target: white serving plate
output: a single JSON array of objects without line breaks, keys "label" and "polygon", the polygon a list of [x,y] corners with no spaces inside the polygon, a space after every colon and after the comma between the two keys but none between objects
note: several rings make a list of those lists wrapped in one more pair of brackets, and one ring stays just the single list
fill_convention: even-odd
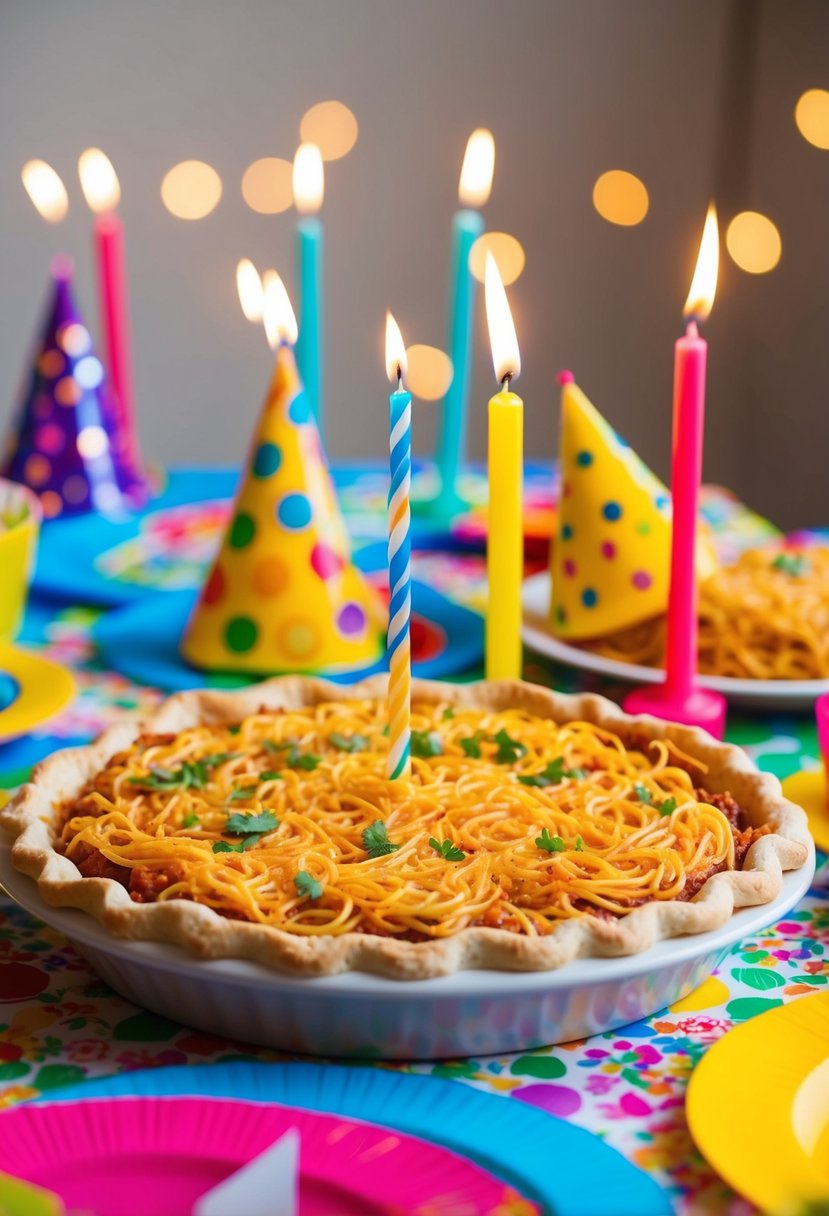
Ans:
[{"label": "white serving plate", "polygon": [[12,867],[9,845],[0,844],[0,881],[11,896],[34,916],[66,935],[110,986],[130,1001],[169,1018],[218,1035],[295,1052],[329,1056],[398,1059],[431,1059],[511,1053],[593,1035],[649,1016],[698,987],[735,943],[785,916],[807,891],[814,871],[814,851],[802,869],[785,874],[780,894],[771,904],[739,910],[722,928],[707,933],[664,941],[645,952],[628,958],[576,960],[557,970],[538,973],[474,970],[432,980],[400,981],[357,972],[322,978],[299,979],[249,962],[228,960],[200,961],[178,946],[122,940],[111,935],[94,918],[76,910],[52,907],[41,899],[35,882]]},{"label": "white serving plate", "polygon": [[[663,670],[607,658],[560,640],[552,633],[549,623],[549,609],[551,593],[551,580],[548,572],[542,572],[525,580],[522,594],[523,612],[522,637],[526,645],[538,653],[563,664],[626,683],[657,684],[663,679]],[[829,679],[813,680],[757,680],[705,675],[699,675],[699,683],[701,687],[719,692],[731,702],[751,707],[781,710],[811,710],[818,696],[829,691]]]}]

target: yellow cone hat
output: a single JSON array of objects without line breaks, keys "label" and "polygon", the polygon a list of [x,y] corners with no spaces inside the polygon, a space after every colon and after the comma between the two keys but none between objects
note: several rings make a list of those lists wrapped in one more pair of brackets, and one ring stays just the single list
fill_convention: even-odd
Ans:
[{"label": "yellow cone hat", "polygon": [[[557,636],[578,639],[600,636],[631,626],[664,612],[667,608],[671,539],[670,492],[599,413],[568,373],[562,373],[560,448],[561,492],[555,535],[551,551],[551,624]],[[700,575],[712,573],[714,561],[707,541],[698,546]]]},{"label": "yellow cone hat", "polygon": [[318,430],[297,374],[292,348],[280,346],[272,381],[258,424],[247,464],[222,546],[186,630],[181,653],[193,664],[203,669],[252,671],[256,673],[346,671],[376,662],[382,655],[385,615],[378,597],[351,561],[349,542],[321,446]]}]

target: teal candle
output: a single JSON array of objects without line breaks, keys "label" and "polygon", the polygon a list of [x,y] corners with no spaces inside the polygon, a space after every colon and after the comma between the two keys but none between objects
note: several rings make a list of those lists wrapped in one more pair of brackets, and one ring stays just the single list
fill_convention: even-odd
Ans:
[{"label": "teal candle", "polygon": [[466,427],[472,359],[475,283],[469,267],[469,257],[473,244],[484,233],[484,220],[477,209],[486,203],[490,193],[494,168],[494,140],[490,131],[482,128],[473,132],[468,141],[459,182],[459,197],[462,207],[453,218],[451,255],[449,351],[453,367],[453,378],[443,403],[436,461],[441,486],[431,509],[438,515],[444,517],[454,515],[465,506],[457,490],[458,471],[465,454]]},{"label": "teal candle", "polygon": [[440,480],[440,487],[435,505],[438,513],[452,515],[463,505],[457,490],[458,470],[465,451],[467,414],[470,387],[476,283],[469,269],[469,254],[474,243],[484,232],[484,222],[480,212],[464,208],[455,214],[452,225],[451,284],[449,350],[453,368],[453,378],[443,402],[436,462]]},{"label": "teal candle", "polygon": [[297,225],[297,250],[301,294],[299,332],[296,348],[296,356],[300,377],[304,385],[307,398],[320,428],[322,423],[323,357],[323,319],[322,286],[323,232],[318,216],[303,216]]}]

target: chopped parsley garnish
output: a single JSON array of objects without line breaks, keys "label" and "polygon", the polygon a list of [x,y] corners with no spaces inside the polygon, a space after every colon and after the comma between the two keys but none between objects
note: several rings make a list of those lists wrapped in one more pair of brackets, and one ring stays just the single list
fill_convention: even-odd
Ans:
[{"label": "chopped parsley garnish", "polygon": [[581,835],[577,835],[575,842],[575,851],[584,852],[584,844],[583,839]]},{"label": "chopped parsley garnish", "polygon": [[239,734],[241,729],[241,724],[235,724],[227,727],[227,730],[230,735],[234,736]]},{"label": "chopped parsley garnish", "polygon": [[455,711],[453,707],[449,706],[442,711],[442,720],[447,721],[454,719],[455,715]]},{"label": "chopped parsley garnish", "polygon": [[482,731],[476,731],[472,736],[460,739],[459,744],[467,757],[477,759],[481,757],[481,749],[480,744],[484,740],[485,736]]},{"label": "chopped parsley garnish", "polygon": [[279,821],[272,812],[266,810],[255,814],[237,812],[228,815],[225,832],[231,835],[246,836],[252,834],[259,835],[271,832],[279,826]]},{"label": "chopped parsley garnish", "polygon": [[304,771],[313,771],[322,762],[322,757],[313,753],[301,751],[297,743],[289,741],[279,743],[267,739],[262,742],[264,749],[271,753],[286,752],[286,765],[291,768]]},{"label": "chopped parsley garnish", "polygon": [[252,785],[233,789],[228,795],[227,800],[229,802],[246,799],[252,796],[256,787]]},{"label": "chopped parsley garnish", "polygon": [[369,745],[369,741],[367,737],[359,734],[347,735],[337,732],[332,732],[329,737],[330,743],[338,750],[349,753],[361,752],[367,750]]},{"label": "chopped parsley garnish", "polygon": [[199,817],[194,811],[190,810],[182,819],[182,827],[186,828],[190,828],[201,823]]},{"label": "chopped parsley garnish", "polygon": [[548,828],[544,827],[539,838],[535,838],[535,843],[538,848],[546,851],[551,854],[565,851],[565,844],[563,840],[559,835],[551,836]]},{"label": "chopped parsley garnish", "polygon": [[461,861],[466,857],[465,853],[448,838],[442,842],[435,838],[430,838],[429,843],[436,853],[443,858],[450,861]]},{"label": "chopped parsley garnish", "polygon": [[215,854],[228,852],[237,853],[241,853],[257,844],[259,840],[259,834],[253,834],[232,844],[225,841],[218,841],[213,843],[212,850]]},{"label": "chopped parsley garnish", "polygon": [[772,568],[794,577],[802,576],[808,573],[810,568],[809,562],[804,554],[790,552],[782,552],[773,559]]},{"label": "chopped parsley garnish", "polygon": [[260,783],[276,780],[283,780],[284,778],[282,771],[272,770],[266,770],[258,774],[258,779]]},{"label": "chopped parsley garnish", "polygon": [[641,784],[634,785],[634,792],[639,802],[645,805],[651,806],[658,811],[661,816],[668,816],[676,809],[677,803],[676,797],[671,796],[661,802],[655,801],[652,792]]},{"label": "chopped parsley garnish", "polygon": [[565,768],[563,757],[558,757],[550,762],[542,772],[528,775],[520,775],[517,780],[524,785],[541,788],[559,784],[566,778],[578,779],[586,776],[586,770],[579,768]]},{"label": "chopped parsley garnish", "polygon": [[294,878],[294,882],[298,895],[302,897],[305,896],[313,900],[319,899],[323,893],[323,884],[314,878],[305,871],[299,871]]},{"label": "chopped parsley garnish", "polygon": [[152,790],[169,791],[180,789],[204,789],[210,780],[210,769],[228,760],[238,758],[239,753],[218,753],[193,761],[184,761],[178,769],[168,769],[158,766],[151,766],[147,777],[129,777],[129,784]]},{"label": "chopped parsley garnish", "polygon": [[238,752],[227,752],[223,753],[217,753],[203,757],[201,763],[205,764],[209,767],[215,767],[230,760],[236,759],[240,757],[242,753]]},{"label": "chopped parsley garnish", "polygon": [[502,729],[494,736],[494,741],[497,745],[495,761],[500,764],[512,764],[526,754],[527,748],[508,734],[506,730]]},{"label": "chopped parsley garnish", "polygon": [[387,855],[399,849],[400,845],[393,843],[389,840],[386,825],[382,820],[376,820],[362,832],[363,846],[370,858],[376,858]]},{"label": "chopped parsley garnish", "polygon": [[412,756],[420,758],[430,758],[443,754],[443,744],[440,735],[434,731],[423,731],[413,730],[411,733],[410,748]]}]

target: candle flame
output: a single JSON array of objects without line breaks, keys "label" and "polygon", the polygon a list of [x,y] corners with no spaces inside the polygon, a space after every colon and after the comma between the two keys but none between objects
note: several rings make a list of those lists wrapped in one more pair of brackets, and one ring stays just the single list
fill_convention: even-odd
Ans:
[{"label": "candle flame", "polygon": [[68,209],[68,196],[61,178],[49,164],[39,159],[32,159],[25,164],[21,172],[23,184],[31,200],[41,217],[51,223],[60,222],[65,216]]},{"label": "candle flame", "polygon": [[521,370],[520,354],[513,319],[502,280],[494,257],[488,252],[485,269],[485,299],[488,327],[496,378],[502,382],[506,379],[517,378]]},{"label": "candle flame", "polygon": [[112,212],[116,208],[120,199],[120,187],[117,175],[108,157],[99,148],[88,148],[79,156],[78,169],[81,185],[86,201],[91,210],[96,213]]},{"label": "candle flame", "polygon": [[385,339],[385,362],[388,378],[393,382],[403,378],[407,370],[407,357],[405,344],[399,327],[391,312],[387,311],[386,316]]},{"label": "candle flame", "polygon": [[684,309],[684,317],[705,320],[709,316],[716,294],[719,258],[719,238],[717,217],[715,205],[711,202],[707,212],[696,266],[689,293]]},{"label": "candle flame", "polygon": [[285,343],[292,346],[297,342],[298,328],[296,317],[288,294],[281,276],[274,270],[267,270],[263,276],[263,319],[267,338],[272,350],[276,350],[280,344]]},{"label": "candle flame", "polygon": [[493,135],[488,129],[478,128],[470,135],[466,149],[461,172],[459,187],[459,200],[463,205],[471,207],[480,207],[486,204],[490,195],[494,170],[495,147]]},{"label": "candle flame", "polygon": [[262,280],[256,268],[250,259],[242,258],[237,265],[236,280],[238,295],[243,313],[248,321],[257,323],[263,320],[264,290]]},{"label": "candle flame", "polygon": [[313,143],[307,142],[300,145],[295,155],[293,166],[293,192],[295,205],[300,214],[313,214],[319,211],[323,200],[324,190],[324,173],[323,162],[319,147]]}]

